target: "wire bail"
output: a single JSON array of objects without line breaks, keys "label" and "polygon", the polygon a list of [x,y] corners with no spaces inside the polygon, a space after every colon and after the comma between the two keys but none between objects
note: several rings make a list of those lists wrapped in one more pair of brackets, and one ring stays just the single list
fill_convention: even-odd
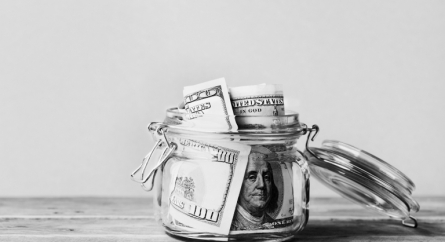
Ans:
[{"label": "wire bail", "polygon": [[[309,140],[314,141],[314,140],[320,129],[318,125],[314,124],[313,126],[312,124],[312,128],[309,128],[305,125],[303,129],[305,135],[308,131],[309,132],[307,136],[306,143],[305,147],[308,152],[315,157],[317,157],[318,158],[316,154],[315,154],[310,150],[308,146]],[[311,139],[311,134],[314,130],[315,132],[314,134]]]},{"label": "wire bail", "polygon": [[[147,191],[151,191],[153,187],[154,183],[154,178],[159,168],[163,165],[173,152],[177,149],[177,145],[172,142],[168,142],[166,135],[167,131],[168,131],[166,126],[161,124],[156,123],[152,123],[148,126],[148,130],[153,133],[153,136],[158,139],[156,143],[152,149],[144,158],[141,164],[131,175],[132,180],[136,182],[140,183],[142,188]],[[147,176],[145,176],[146,170],[149,162],[155,150],[162,147],[165,146],[165,148],[162,152],[157,162],[154,167],[150,169]],[[136,174],[141,170],[140,179],[136,178]],[[147,180],[149,186],[146,186]]]},{"label": "wire bail", "polygon": [[417,220],[414,217],[410,216],[408,217],[410,218],[402,220],[402,224],[407,227],[416,228],[417,228],[418,224]]}]

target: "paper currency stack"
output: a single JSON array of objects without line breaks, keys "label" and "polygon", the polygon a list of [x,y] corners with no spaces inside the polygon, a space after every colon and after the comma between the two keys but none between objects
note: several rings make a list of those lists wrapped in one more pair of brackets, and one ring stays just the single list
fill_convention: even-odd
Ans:
[{"label": "paper currency stack", "polygon": [[[174,141],[178,146],[179,151],[199,158],[182,160],[174,157],[177,161],[168,163],[166,168],[170,173],[168,184],[168,192],[163,192],[163,199],[168,201],[168,222],[186,231],[194,232],[199,231],[223,235],[242,233],[272,232],[281,231],[291,227],[294,208],[294,199],[292,187],[292,167],[286,161],[289,147],[282,144],[249,145],[235,141],[207,141],[196,139],[179,139]],[[180,107],[180,112],[186,113],[185,118],[206,132],[216,128],[235,132],[239,129],[262,129],[271,125],[262,120],[260,116],[277,116],[285,114],[282,85],[263,84],[228,88],[224,78],[184,87],[184,105]],[[218,117],[209,122],[203,116],[211,116]]]}]

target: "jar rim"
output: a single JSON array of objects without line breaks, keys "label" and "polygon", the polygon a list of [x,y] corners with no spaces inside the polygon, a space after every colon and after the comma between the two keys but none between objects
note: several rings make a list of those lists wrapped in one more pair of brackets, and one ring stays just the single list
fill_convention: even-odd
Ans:
[{"label": "jar rim", "polygon": [[[286,110],[286,114],[284,115],[280,115],[276,116],[272,115],[251,115],[247,116],[233,115],[225,115],[205,114],[199,114],[200,117],[207,117],[205,116],[212,117],[260,117],[265,118],[284,117],[298,117],[299,115],[300,114],[296,112],[291,110]],[[180,109],[177,107],[173,107],[171,108],[167,108],[166,113],[167,111],[167,114],[183,116],[188,115],[184,109]]]},{"label": "jar rim", "polygon": [[[166,109],[166,117],[162,124],[168,127],[169,133],[209,135],[219,134],[217,135],[248,136],[274,137],[275,139],[279,136],[288,137],[293,137],[300,136],[305,133],[305,128],[306,126],[299,121],[299,113],[292,111],[287,111],[286,115],[272,116],[260,116],[256,115],[248,116],[226,115],[198,114],[191,114],[194,116],[190,118],[190,114],[175,107]],[[236,128],[232,128],[226,125],[221,125],[221,120],[231,120],[236,122]]]}]

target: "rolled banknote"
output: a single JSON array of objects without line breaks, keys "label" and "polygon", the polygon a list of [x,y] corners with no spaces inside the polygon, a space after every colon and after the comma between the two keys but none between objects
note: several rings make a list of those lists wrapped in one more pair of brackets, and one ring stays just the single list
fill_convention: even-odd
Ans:
[{"label": "rolled banknote", "polygon": [[241,186],[250,151],[250,146],[238,143],[226,142],[215,142],[209,143],[197,140],[187,139],[182,138],[179,140],[175,140],[178,145],[178,152],[187,151],[189,152],[202,153],[202,156],[192,154],[180,162],[171,178],[169,190],[169,215],[173,224],[179,226],[182,230],[189,231],[193,231],[198,228],[202,231],[224,235],[228,235]]},{"label": "rolled banknote", "polygon": [[258,84],[260,85],[243,86],[239,87],[235,87],[229,88],[230,97],[233,110],[234,114],[238,116],[276,116],[285,114],[283,94],[282,85],[266,84]]},{"label": "rolled banknote", "polygon": [[234,115],[230,101],[227,85],[224,78],[220,78],[215,80],[210,81],[191,86],[186,86],[183,91],[184,99],[184,108],[187,113],[186,118],[188,120],[193,124],[195,129],[218,131],[236,131],[238,127],[235,120]]}]

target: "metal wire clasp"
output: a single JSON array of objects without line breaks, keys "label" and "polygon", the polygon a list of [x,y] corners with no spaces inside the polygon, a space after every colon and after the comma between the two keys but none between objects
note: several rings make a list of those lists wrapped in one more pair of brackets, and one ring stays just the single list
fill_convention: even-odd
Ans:
[{"label": "metal wire clasp", "polygon": [[[305,124],[305,127],[303,129],[305,135],[308,131],[309,132],[306,140],[306,144],[305,147],[308,152],[315,157],[317,157],[317,155],[312,152],[309,148],[308,146],[309,140],[314,141],[314,140],[320,129],[318,126],[318,125],[313,124],[315,125],[312,125],[312,128],[308,128]],[[311,134],[314,130],[315,132],[314,134],[311,139]]]},{"label": "metal wire clasp", "polygon": [[[177,146],[174,142],[168,142],[166,135],[167,131],[167,127],[158,123],[152,123],[148,126],[148,130],[153,133],[154,137],[157,138],[157,142],[152,149],[144,158],[140,166],[131,174],[131,178],[136,182],[140,183],[142,188],[147,191],[151,191],[153,187],[154,178],[159,167],[161,167],[171,154],[176,150]],[[154,152],[157,148],[161,148],[165,145],[165,149],[162,152],[156,164],[149,170],[148,175],[144,176],[149,162]],[[136,178],[136,173],[141,170],[140,179]],[[145,186],[146,182],[149,186]]]}]

